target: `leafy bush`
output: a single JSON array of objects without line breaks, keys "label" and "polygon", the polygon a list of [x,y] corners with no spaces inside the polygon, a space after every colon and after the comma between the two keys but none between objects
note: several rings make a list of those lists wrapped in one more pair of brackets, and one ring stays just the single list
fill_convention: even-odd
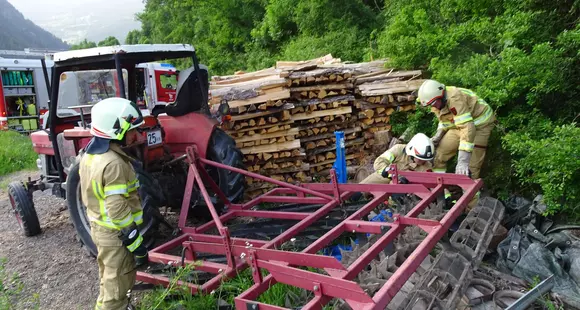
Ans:
[{"label": "leafy bush", "polygon": [[504,140],[504,145],[517,159],[514,166],[517,174],[524,184],[539,186],[544,194],[544,201],[548,207],[548,213],[553,214],[562,210],[564,206],[569,206],[564,210],[571,213],[580,211],[580,166],[580,144],[578,140],[580,136],[580,128],[572,125],[555,126],[547,138],[540,138],[523,132],[509,133]]},{"label": "leafy bush", "polygon": [[13,131],[0,131],[0,176],[25,169],[34,169],[36,166],[36,162],[38,155],[34,152],[30,138]]}]

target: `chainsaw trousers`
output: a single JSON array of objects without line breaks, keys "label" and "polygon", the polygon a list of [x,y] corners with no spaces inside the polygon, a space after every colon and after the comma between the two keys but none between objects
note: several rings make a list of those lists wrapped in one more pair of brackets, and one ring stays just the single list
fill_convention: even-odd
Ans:
[{"label": "chainsaw trousers", "polygon": [[97,247],[98,252],[97,259],[99,270],[100,287],[97,302],[95,309],[102,310],[126,310],[128,305],[128,299],[127,294],[132,288],[135,282],[136,274],[136,268],[133,254],[123,245],[117,236],[115,231],[106,231],[107,229],[96,225],[92,225],[92,237]]},{"label": "chainsaw trousers", "polygon": [[[449,129],[448,131],[441,140],[436,150],[434,162],[434,171],[439,172],[445,172],[447,167],[447,162],[453,158],[458,152],[460,141],[460,131],[457,129]],[[494,126],[494,122],[481,127],[477,127],[474,142],[475,146],[473,150],[469,165],[470,172],[473,179],[479,178],[485,156],[489,138]]]},{"label": "chainsaw trousers", "polygon": [[[476,179],[480,177],[481,168],[483,164],[486,153],[489,138],[494,127],[494,123],[492,122],[481,127],[477,127],[474,142],[475,146],[470,160],[469,167],[472,179]],[[445,172],[447,167],[447,162],[457,154],[460,142],[460,133],[458,129],[449,129],[448,131],[441,140],[436,150],[434,162],[434,171],[439,172]],[[470,211],[477,204],[479,195],[476,195],[469,203],[465,211]]]}]

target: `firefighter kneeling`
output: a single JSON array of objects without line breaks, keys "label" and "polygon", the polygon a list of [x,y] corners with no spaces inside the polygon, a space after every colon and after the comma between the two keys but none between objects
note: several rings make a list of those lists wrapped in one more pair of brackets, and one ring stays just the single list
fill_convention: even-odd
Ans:
[{"label": "firefighter kneeling", "polygon": [[87,209],[87,214],[91,223],[91,236],[98,249],[97,259],[99,268],[100,290],[95,309],[112,310],[126,310],[130,305],[126,294],[133,287],[136,276],[136,266],[146,264],[148,260],[147,250],[143,243],[143,239],[137,227],[143,220],[143,213],[138,193],[139,183],[132,165],[133,160],[120,147],[125,144],[127,136],[136,133],[134,129],[143,124],[143,117],[134,103],[122,98],[110,98],[99,102],[92,109],[92,122],[90,131],[93,136],[80,163],[80,176],[82,200]]}]

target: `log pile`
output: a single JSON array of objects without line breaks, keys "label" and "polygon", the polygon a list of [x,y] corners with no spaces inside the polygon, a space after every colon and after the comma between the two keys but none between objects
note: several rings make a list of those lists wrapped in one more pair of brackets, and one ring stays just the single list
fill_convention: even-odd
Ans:
[{"label": "log pile", "polygon": [[[248,170],[290,183],[305,182],[328,182],[329,171],[335,160],[335,131],[344,131],[347,165],[351,167],[360,165],[363,158],[379,151],[384,151],[387,141],[378,142],[375,136],[377,132],[386,132],[390,131],[389,116],[396,110],[410,110],[414,108],[414,96],[410,93],[419,87],[421,80],[416,79],[421,75],[421,71],[397,71],[385,69],[385,60],[355,64],[347,63],[328,55],[321,58],[302,62],[278,61],[275,67],[249,73],[239,72],[233,75],[212,77],[210,85],[210,104],[217,104],[227,99],[233,114],[225,129],[235,140],[242,153]],[[268,190],[271,186],[248,178],[247,195],[251,197]]]}]

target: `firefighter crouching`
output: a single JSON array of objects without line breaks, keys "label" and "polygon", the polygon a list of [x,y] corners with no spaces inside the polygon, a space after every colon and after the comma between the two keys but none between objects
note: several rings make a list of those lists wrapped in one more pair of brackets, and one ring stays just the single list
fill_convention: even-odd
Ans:
[{"label": "firefighter crouching", "polygon": [[[375,172],[370,175],[358,184],[389,184],[391,181],[391,177],[389,174],[389,166],[394,163],[399,171],[411,171],[424,172],[431,171],[432,166],[431,162],[434,157],[434,145],[426,135],[419,133],[414,136],[408,144],[396,144],[388,150],[375,159],[374,164],[374,168]],[[350,200],[357,201],[362,198],[363,193],[355,193]],[[404,177],[399,176],[399,183],[404,184],[409,182]]]},{"label": "firefighter crouching", "polygon": [[[418,100],[422,106],[430,106],[432,111],[437,117],[439,122],[437,132],[432,138],[433,143],[437,147],[433,171],[437,173],[446,173],[447,163],[457,154],[457,162],[455,173],[469,176],[474,179],[479,178],[486,153],[489,138],[494,127],[496,119],[493,110],[483,99],[478,97],[472,90],[445,85],[434,80],[427,80],[420,87],[418,93]],[[468,212],[478,203],[479,191],[466,207]],[[446,189],[446,197],[450,195]]]},{"label": "firefighter crouching", "polygon": [[98,250],[97,262],[99,267],[100,289],[95,309],[110,310],[126,310],[130,305],[126,294],[133,287],[136,276],[136,267],[147,263],[148,258],[142,237],[137,227],[144,219],[138,189],[139,185],[132,164],[133,159],[124,153],[121,148],[128,135],[136,134],[135,129],[143,123],[143,118],[138,108],[131,101],[121,98],[110,98],[101,101],[92,108],[91,134],[94,136],[86,148],[80,164],[80,176],[82,200],[87,209],[87,214],[90,220],[92,238]]},{"label": "firefighter crouching", "polygon": [[389,175],[389,166],[394,163],[399,171],[414,171],[421,172],[430,171],[432,168],[431,160],[433,160],[434,154],[434,145],[426,135],[419,133],[414,136],[408,144],[397,144],[392,147],[375,159],[374,166],[375,172],[359,183],[362,184],[388,184],[392,181]]}]

